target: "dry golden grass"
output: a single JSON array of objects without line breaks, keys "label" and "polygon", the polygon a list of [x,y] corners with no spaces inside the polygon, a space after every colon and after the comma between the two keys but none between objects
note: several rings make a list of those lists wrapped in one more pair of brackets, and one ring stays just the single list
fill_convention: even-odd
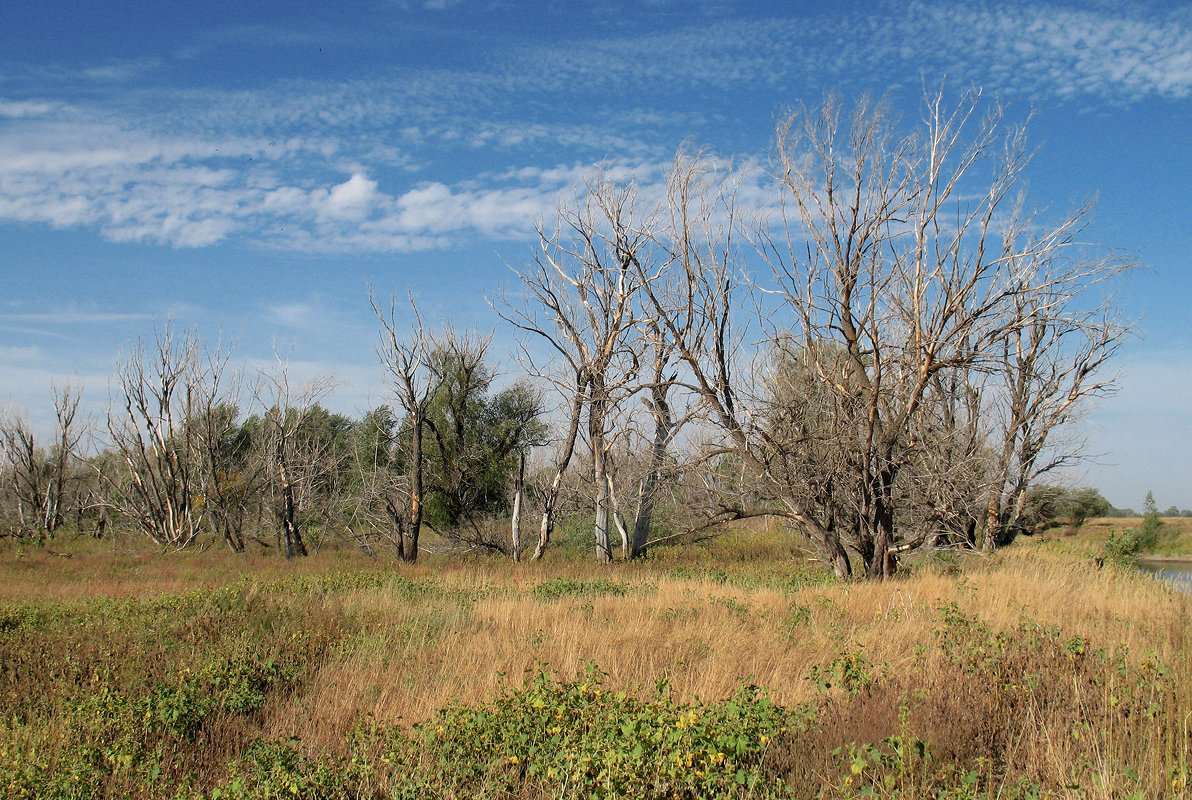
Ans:
[{"label": "dry golden grass", "polygon": [[[1027,778],[1056,787],[1098,776],[1099,788],[1071,796],[1109,798],[1128,787],[1119,773],[1136,746],[1156,769],[1186,763],[1192,747],[1189,731],[1120,721],[1110,713],[1104,724],[1135,726],[1088,741],[1080,728],[1118,702],[1112,670],[1095,674],[1063,653],[1015,655],[1032,671],[1065,685],[1038,690],[1062,694],[1008,712],[1001,689],[991,698],[979,681],[936,652],[944,608],[1000,633],[1021,630],[1025,620],[1086,641],[1088,650],[1128,648],[1127,662],[1137,666],[1153,660],[1171,667],[1167,715],[1192,721],[1192,598],[1127,570],[1099,566],[1070,541],[1024,540],[991,556],[969,554],[945,563],[924,564],[887,583],[837,583],[817,576],[823,570],[773,533],[741,531],[695,549],[660,551],[644,563],[599,566],[557,554],[545,563],[513,565],[493,558],[434,559],[412,566],[348,551],[324,551],[300,562],[216,552],[161,555],[82,543],[70,559],[36,550],[3,552],[0,602],[49,604],[189,592],[197,588],[239,586],[247,606],[291,608],[280,627],[264,620],[262,634],[284,642],[303,633],[296,604],[327,643],[299,685],[270,697],[260,716],[260,733],[277,740],[296,736],[310,752],[344,753],[347,733],[364,718],[412,726],[449,704],[484,702],[545,668],[563,680],[579,680],[590,662],[607,673],[606,687],[647,694],[661,677],[683,698],[724,699],[744,681],[765,685],[780,704],[824,703],[824,694],[808,676],[846,654],[861,654],[879,680],[871,692],[833,702],[816,741],[792,743],[788,758],[792,786],[815,776],[798,774],[810,751],[827,764],[836,748],[854,741],[877,741],[898,731],[908,691],[931,690],[913,718],[945,758],[972,759],[956,742],[984,740]],[[187,628],[191,648],[201,648],[203,625],[218,625],[218,610]]]},{"label": "dry golden grass", "polygon": [[[482,563],[436,572],[421,566],[408,575],[430,579],[456,597],[433,595],[412,599],[380,588],[355,591],[336,600],[348,616],[368,618],[366,635],[325,666],[300,702],[274,710],[272,731],[331,746],[365,712],[387,721],[420,722],[448,703],[488,701],[501,689],[545,668],[565,679],[578,679],[588,661],[607,671],[609,688],[642,690],[664,675],[680,695],[714,699],[728,697],[744,679],[769,687],[778,703],[793,704],[814,698],[816,686],[806,678],[810,670],[856,648],[891,675],[903,674],[917,662],[917,648],[931,645],[941,606],[952,604],[996,630],[1015,629],[1025,618],[1088,640],[1093,647],[1128,647],[1132,654],[1176,664],[1188,655],[1189,598],[1146,579],[1025,542],[988,558],[974,556],[960,572],[924,569],[911,576],[882,584],[835,584],[785,592],[773,588],[699,578],[678,578],[638,565],[600,568],[570,564],[514,566]],[[626,596],[565,596],[543,602],[531,593],[533,586],[563,575],[572,580],[614,579],[629,588]]]}]

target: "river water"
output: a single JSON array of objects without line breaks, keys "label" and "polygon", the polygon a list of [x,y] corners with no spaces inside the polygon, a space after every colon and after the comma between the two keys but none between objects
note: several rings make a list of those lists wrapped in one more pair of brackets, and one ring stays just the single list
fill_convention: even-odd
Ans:
[{"label": "river water", "polygon": [[1140,560],[1136,562],[1139,569],[1159,579],[1170,583],[1184,592],[1192,593],[1192,561],[1152,561]]}]

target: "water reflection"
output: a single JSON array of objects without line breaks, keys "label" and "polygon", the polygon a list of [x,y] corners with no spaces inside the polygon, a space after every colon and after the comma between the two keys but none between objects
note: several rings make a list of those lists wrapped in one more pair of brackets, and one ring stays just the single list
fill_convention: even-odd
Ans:
[{"label": "water reflection", "polygon": [[1192,561],[1140,561],[1136,562],[1139,569],[1159,579],[1170,583],[1177,588],[1185,592],[1192,593]]}]

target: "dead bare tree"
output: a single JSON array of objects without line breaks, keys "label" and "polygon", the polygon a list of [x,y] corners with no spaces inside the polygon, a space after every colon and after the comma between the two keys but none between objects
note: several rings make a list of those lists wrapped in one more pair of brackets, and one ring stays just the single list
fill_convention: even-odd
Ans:
[{"label": "dead bare tree", "polygon": [[400,553],[406,517],[410,504],[408,469],[402,470],[399,437],[403,435],[392,409],[386,404],[366,413],[353,432],[354,445],[352,466],[355,486],[348,530],[358,546],[370,555],[375,553],[369,541],[376,535]]},{"label": "dead bare tree", "polygon": [[63,389],[52,387],[56,421],[53,443],[48,451],[38,445],[32,426],[24,417],[13,416],[0,420],[0,447],[10,487],[17,505],[18,519],[18,534],[52,538],[64,520],[72,464],[85,431],[77,420],[81,393],[69,385]]},{"label": "dead bare tree", "polygon": [[[1067,253],[1071,231],[1080,227],[1081,213],[1049,229],[1024,211],[1016,190],[1030,157],[1023,128],[1010,125],[1001,106],[985,107],[979,92],[967,93],[955,107],[948,107],[942,91],[927,97],[921,131],[902,135],[883,104],[861,101],[845,126],[839,103],[830,99],[818,113],[791,115],[778,130],[778,176],[783,193],[782,244],[764,232],[758,239],[776,278],[773,291],[799,337],[808,342],[834,342],[846,355],[844,369],[832,378],[835,391],[855,408],[855,425],[834,443],[855,467],[851,489],[858,502],[843,538],[864,561],[867,576],[882,579],[894,571],[898,554],[915,542],[896,529],[896,519],[916,477],[909,471],[928,438],[928,399],[938,377],[951,371],[996,369],[998,352],[1025,327],[1019,308],[1026,298],[1059,293],[1046,303],[1051,308],[1072,303],[1103,274],[1100,266],[1079,260],[1061,280],[1044,267]],[[812,495],[801,493],[811,508],[821,506]]]},{"label": "dead bare tree", "polygon": [[[650,313],[648,300],[643,297],[642,308],[634,334],[635,342],[632,346],[639,352],[641,365],[637,387],[646,414],[643,428],[630,424],[634,439],[632,450],[645,450],[647,454],[638,482],[635,516],[631,534],[626,538],[624,557],[630,559],[645,557],[650,543],[654,513],[666,485],[691,464],[680,464],[674,445],[687,425],[702,418],[706,402],[684,386],[685,369],[676,340],[660,319]],[[644,260],[638,260],[644,296],[648,290],[655,297],[676,298],[674,287],[664,285],[675,277],[663,249],[658,263],[651,269]]]},{"label": "dead bare tree", "polygon": [[203,508],[194,501],[201,496],[198,432],[184,423],[194,416],[203,375],[199,342],[192,332],[178,337],[171,324],[158,332],[150,350],[138,341],[118,367],[115,379],[114,407],[108,412],[107,429],[110,446],[118,455],[124,469],[116,473],[97,472],[108,488],[107,505],[133,521],[155,544],[182,549],[191,544],[204,528]]},{"label": "dead bare tree", "polygon": [[311,441],[311,437],[302,435],[307,422],[319,407],[318,402],[333,387],[330,378],[316,378],[296,389],[291,382],[288,363],[279,357],[275,371],[264,376],[268,410],[263,416],[259,452],[273,501],[274,514],[278,524],[279,543],[287,559],[308,556],[308,551],[302,529],[301,514],[309,505],[317,476],[327,469],[325,462],[330,456],[324,443]]},{"label": "dead bare tree", "polygon": [[6,416],[0,424],[0,447],[4,462],[5,482],[15,504],[17,513],[15,526],[11,527],[12,535],[22,538],[45,535],[44,529],[39,525],[45,472],[42,453],[38,449],[35,435],[28,421],[19,415]]},{"label": "dead bare tree", "polygon": [[[398,507],[396,495],[391,493],[386,496],[400,544],[400,555],[403,560],[413,562],[418,558],[419,539],[424,515],[425,462],[424,437],[429,403],[438,389],[440,377],[433,368],[432,357],[435,346],[433,338],[427,331],[411,294],[409,298],[412,315],[412,324],[407,334],[398,322],[395,299],[391,299],[388,309],[381,307],[370,293],[370,303],[382,327],[377,347],[378,355],[391,380],[390,388],[399,406],[405,412],[408,438],[408,475],[404,493],[408,504],[404,508]],[[390,483],[385,487],[390,490],[397,488]]]},{"label": "dead bare tree", "polygon": [[[1024,210],[1016,188],[1029,160],[1023,129],[1009,125],[1001,106],[986,107],[977,91],[948,108],[941,92],[926,98],[923,129],[904,135],[883,104],[862,101],[845,122],[839,102],[830,98],[818,112],[793,114],[779,128],[777,155],[779,214],[751,228],[754,247],[773,279],[748,281],[763,337],[761,351],[753,351],[753,384],[742,379],[740,339],[732,333],[743,283],[732,241],[738,220],[732,194],[699,155],[679,154],[669,189],[670,229],[663,233],[677,290],[665,294],[649,281],[641,283],[650,315],[669,333],[686,368],[679,383],[701,397],[722,438],[710,438],[704,461],[717,467],[705,480],[719,495],[722,515],[782,514],[801,528],[841,578],[852,574],[851,553],[860,558],[869,578],[885,578],[895,570],[899,553],[937,541],[936,532],[981,518],[974,506],[989,486],[987,409],[993,396],[1011,398],[1014,390],[985,396],[993,374],[1033,375],[1032,396],[1048,400],[1007,414],[1014,461],[1038,467],[1039,441],[1026,445],[1026,431],[1052,430],[1080,400],[1106,392],[1113,378],[1094,377],[1113,353],[1125,330],[1101,309],[1083,312],[1089,289],[1126,267],[1112,260],[1086,258],[1072,246],[1085,210],[1049,228]],[[1007,353],[1030,353],[1029,337],[1074,341],[1076,330],[1088,334],[1047,371],[1011,365]],[[964,476],[964,493],[944,498],[943,487]],[[928,507],[946,500],[951,510]]]},{"label": "dead bare tree", "polygon": [[266,475],[263,460],[254,456],[252,438],[244,423],[240,401],[254,402],[259,396],[259,387],[248,383],[243,372],[230,363],[231,351],[217,347],[204,355],[204,380],[194,388],[195,404],[192,417],[186,423],[195,433],[199,459],[199,478],[206,517],[216,535],[222,537],[233,551],[242,552],[245,548],[244,529],[265,492]]},{"label": "dead bare tree", "polygon": [[561,388],[561,393],[567,400],[568,412],[565,424],[565,432],[557,445],[552,466],[553,474],[549,483],[542,492],[542,510],[539,527],[539,533],[531,560],[536,561],[541,559],[550,543],[556,519],[556,513],[564,479],[575,452],[584,405],[584,390],[585,382],[582,371],[577,371],[571,383],[553,382],[556,386]]},{"label": "dead bare tree", "polygon": [[701,518],[691,532],[707,530],[721,521],[758,516],[782,516],[812,532],[812,538],[839,573],[848,574],[849,564],[833,520],[815,517],[791,490],[791,476],[808,474],[807,466],[822,467],[806,448],[806,436],[775,428],[775,396],[763,373],[755,348],[746,345],[751,316],[743,303],[749,287],[744,278],[735,234],[742,221],[736,195],[743,175],[719,167],[703,153],[678,152],[668,181],[665,219],[651,234],[666,254],[658,274],[641,280],[643,313],[672,347],[677,368],[664,383],[696,399],[687,415],[700,421],[701,441],[686,471],[686,493],[700,496]]},{"label": "dead bare tree", "polygon": [[522,524],[523,507],[525,500],[525,483],[526,451],[522,448],[517,455],[517,469],[513,491],[513,498],[511,511],[510,530],[511,549],[510,556],[515,563],[520,561],[524,546],[522,535]]},{"label": "dead bare tree", "polygon": [[982,502],[988,491],[992,458],[985,404],[988,400],[990,375],[983,369],[958,369],[937,374],[925,400],[924,424],[919,433],[921,440],[914,453],[914,461],[909,471],[914,477],[912,494],[908,497],[903,517],[897,523],[902,533],[901,548],[974,547],[978,542]]},{"label": "dead bare tree", "polygon": [[1075,246],[1074,237],[1087,215],[1082,211],[1072,218],[1070,227],[1053,232],[1052,238],[1028,249],[1030,256],[1043,264],[1031,268],[1037,279],[1030,288],[1014,297],[1012,320],[1000,342],[995,375],[1000,384],[990,393],[985,415],[991,420],[990,438],[998,455],[992,466],[982,547],[988,551],[1007,541],[1021,528],[1026,492],[1039,477],[1081,458],[1085,453],[1068,440],[1057,447],[1057,440],[1090,400],[1113,393],[1117,374],[1105,371],[1129,332],[1129,326],[1121,323],[1108,299],[1090,309],[1077,303],[1088,290],[1128,269],[1130,264],[1114,258],[1095,259],[1067,258],[1067,251]]},{"label": "dead bare tree", "polygon": [[582,429],[589,449],[589,469],[595,494],[594,544],[597,561],[608,562],[613,558],[608,536],[614,501],[611,457],[618,435],[613,423],[626,399],[634,393],[639,359],[631,344],[631,333],[636,323],[635,304],[642,271],[635,266],[649,245],[648,222],[638,213],[635,187],[617,185],[598,177],[589,182],[586,195],[573,207],[560,208],[558,226],[553,230],[539,229],[540,246],[532,268],[517,274],[529,296],[528,304],[516,307],[506,302],[498,311],[511,325],[541,341],[562,360],[565,379],[554,379],[571,411],[552,487],[548,490],[536,558],[540,557],[553,528],[553,511],[562,479]]}]

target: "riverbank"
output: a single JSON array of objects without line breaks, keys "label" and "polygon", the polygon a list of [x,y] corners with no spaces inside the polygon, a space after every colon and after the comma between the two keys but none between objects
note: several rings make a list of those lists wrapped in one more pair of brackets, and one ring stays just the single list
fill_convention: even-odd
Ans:
[{"label": "riverbank", "polygon": [[1025,540],[990,557],[971,554],[931,559],[887,584],[837,583],[776,537],[743,532],[694,547],[658,550],[644,563],[604,567],[564,560],[514,566],[494,559],[432,560],[412,567],[348,552],[325,552],[295,564],[212,553],[165,556],[83,549],[67,559],[40,551],[0,553],[0,631],[0,794],[9,797],[267,798],[496,797],[862,797],[1170,797],[1183,793],[1192,751],[1186,719],[1192,718],[1192,599],[1112,564],[1102,569],[1066,545]]},{"label": "riverbank", "polygon": [[1137,563],[1161,565],[1186,565],[1192,570],[1192,556],[1182,555],[1147,554],[1136,558]]},{"label": "riverbank", "polygon": [[[1192,561],[1192,518],[1178,517],[1163,517],[1161,526],[1153,552],[1142,553],[1141,557],[1149,559],[1170,559]],[[1122,533],[1140,527],[1144,521],[1137,516],[1127,518],[1098,518],[1087,521],[1076,534],[1063,529],[1056,529],[1047,533],[1046,538],[1068,539],[1072,541],[1086,544],[1091,548],[1102,547],[1112,532]]]}]

